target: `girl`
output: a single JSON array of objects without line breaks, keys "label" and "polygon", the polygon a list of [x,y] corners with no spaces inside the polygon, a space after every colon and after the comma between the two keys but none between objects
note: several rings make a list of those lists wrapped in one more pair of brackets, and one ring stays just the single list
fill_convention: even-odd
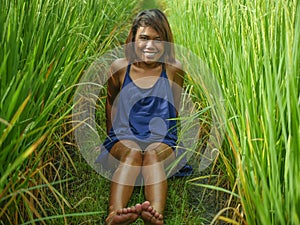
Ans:
[{"label": "girl", "polygon": [[[106,106],[107,132],[108,136],[103,145],[113,159],[119,162],[113,174],[111,185],[109,205],[109,213],[105,223],[109,225],[120,224],[130,224],[140,217],[147,224],[154,224],[159,225],[164,224],[163,215],[166,203],[167,193],[167,182],[165,167],[176,158],[174,151],[177,144],[177,132],[176,123],[177,111],[179,104],[184,75],[181,64],[175,59],[172,33],[166,17],[160,10],[154,9],[144,11],[138,14],[133,23],[126,41],[125,54],[127,58],[119,59],[112,63],[110,70],[110,76],[108,80]],[[132,194],[136,180],[141,173],[143,177],[145,188],[145,202],[126,208]]]}]

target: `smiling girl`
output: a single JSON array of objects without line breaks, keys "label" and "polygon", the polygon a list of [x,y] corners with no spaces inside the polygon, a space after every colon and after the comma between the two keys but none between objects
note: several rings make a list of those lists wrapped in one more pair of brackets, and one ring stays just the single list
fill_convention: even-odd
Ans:
[{"label": "smiling girl", "polygon": [[[155,9],[144,11],[138,14],[133,23],[126,41],[125,53],[126,58],[116,60],[110,67],[110,77],[108,81],[106,106],[107,132],[108,136],[103,145],[110,156],[119,162],[113,174],[110,192],[109,213],[105,223],[109,225],[120,224],[130,224],[140,217],[147,224],[154,224],[159,225],[164,224],[163,216],[166,203],[168,185],[165,169],[176,157],[174,151],[177,145],[177,128],[176,119],[183,82],[184,73],[181,65],[175,58],[172,33],[166,17],[160,10]],[[132,194],[136,180],[141,173],[144,181],[146,201],[127,208],[127,206]],[[102,153],[99,160],[101,161]]]}]

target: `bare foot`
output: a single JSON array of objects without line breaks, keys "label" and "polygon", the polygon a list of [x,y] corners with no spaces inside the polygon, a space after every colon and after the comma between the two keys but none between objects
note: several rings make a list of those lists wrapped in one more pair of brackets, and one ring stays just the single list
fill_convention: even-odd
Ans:
[{"label": "bare foot", "polygon": [[141,217],[145,223],[147,225],[162,225],[164,224],[163,219],[163,215],[157,212],[151,205],[149,201],[145,201],[141,206],[142,208]]},{"label": "bare foot", "polygon": [[137,204],[137,205],[127,208],[120,209],[112,212],[109,214],[106,220],[106,225],[127,225],[137,220],[142,210],[142,208],[141,204]]}]

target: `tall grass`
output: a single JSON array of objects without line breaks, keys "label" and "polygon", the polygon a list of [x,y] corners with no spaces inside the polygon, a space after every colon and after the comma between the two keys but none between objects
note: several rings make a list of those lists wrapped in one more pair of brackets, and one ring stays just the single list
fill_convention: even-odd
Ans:
[{"label": "tall grass", "polygon": [[[68,145],[71,139],[70,112],[72,108],[72,100],[74,88],[86,66],[107,49],[118,43],[118,37],[124,40],[124,25],[131,16],[135,1],[123,1],[119,2],[107,1],[38,0],[34,1],[0,0],[0,6],[0,102],[0,175],[0,224],[19,224],[34,221],[37,217],[42,223],[46,219],[62,217],[67,225],[68,215],[49,215],[44,206],[51,207],[53,201],[57,201],[63,214],[65,206],[71,207],[59,191],[59,186],[70,178],[67,173],[61,174],[63,170],[73,165]],[[51,192],[55,199],[49,199],[49,192]]]},{"label": "tall grass", "polygon": [[[300,4],[296,1],[272,0],[245,1],[241,0],[235,1],[231,0],[227,1],[216,0],[210,1],[201,0],[167,1],[168,11],[176,42],[190,49],[206,62],[219,82],[226,100],[225,105],[227,112],[226,139],[219,155],[218,162],[232,189],[239,195],[240,199],[234,200],[237,205],[229,204],[216,216],[216,220],[222,220],[233,223],[258,224],[300,224],[300,140],[300,86],[299,82],[300,66]],[[195,93],[201,93],[199,83],[200,78],[196,77],[187,81],[195,86]],[[238,206],[239,201],[242,207]]]}]

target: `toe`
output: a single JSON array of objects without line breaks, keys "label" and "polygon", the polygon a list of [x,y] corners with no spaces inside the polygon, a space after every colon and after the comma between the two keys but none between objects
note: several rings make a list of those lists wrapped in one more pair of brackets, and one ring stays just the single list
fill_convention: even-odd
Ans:
[{"label": "toe", "polygon": [[137,213],[140,214],[142,210],[142,205],[140,204],[136,204],[135,207]]},{"label": "toe", "polygon": [[142,209],[144,210],[148,209],[149,205],[150,207],[150,202],[148,201],[144,201],[146,202],[142,203]]}]

